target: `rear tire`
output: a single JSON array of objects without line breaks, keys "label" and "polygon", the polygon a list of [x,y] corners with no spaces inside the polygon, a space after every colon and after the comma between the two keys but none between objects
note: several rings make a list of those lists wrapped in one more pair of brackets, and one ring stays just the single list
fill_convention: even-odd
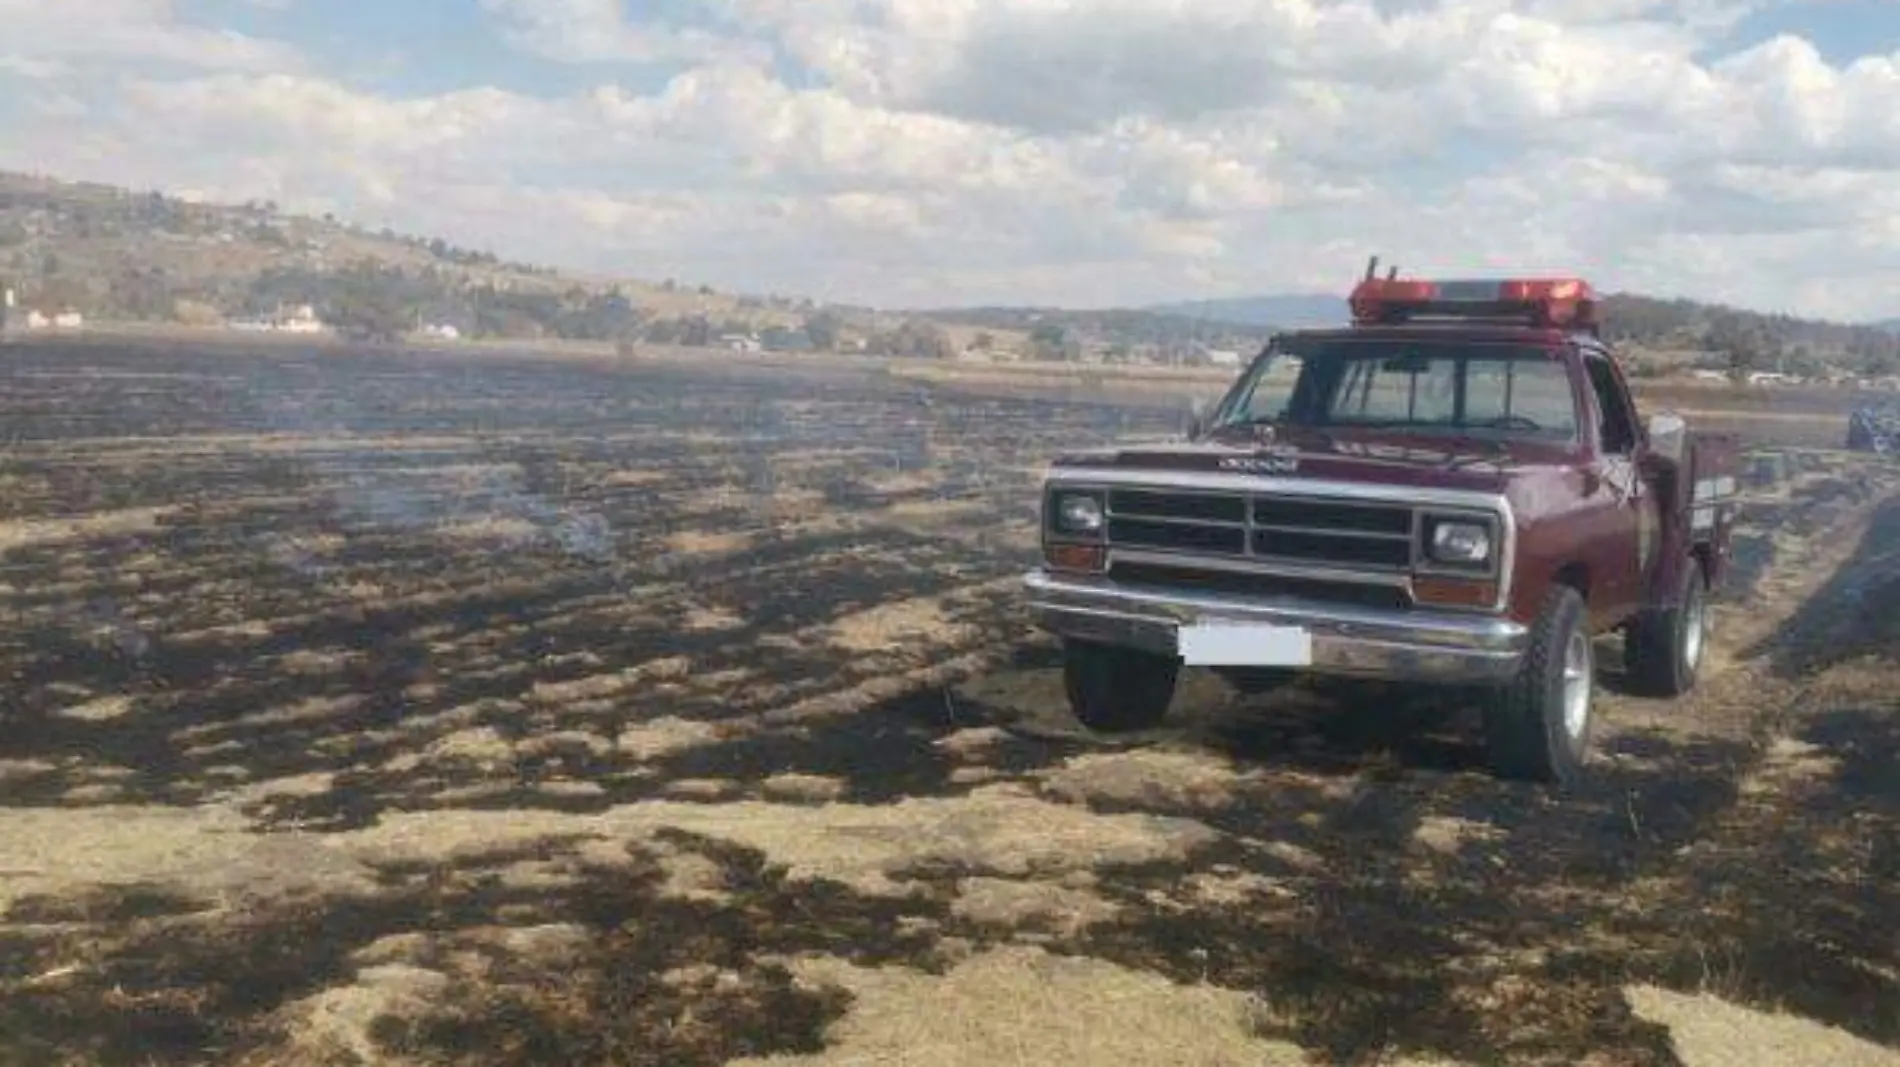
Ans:
[{"label": "rear tire", "polygon": [[1486,746],[1493,773],[1501,778],[1561,785],[1571,785],[1583,775],[1593,727],[1594,652],[1584,598],[1576,589],[1558,584],[1547,594],[1531,633],[1531,641],[1515,679],[1493,694],[1485,707],[1484,723]]},{"label": "rear tire", "polygon": [[1104,734],[1151,729],[1161,724],[1173,699],[1180,665],[1177,658],[1117,647],[1072,641],[1063,645],[1065,690],[1073,714],[1085,727]]},{"label": "rear tire", "polygon": [[1708,586],[1699,561],[1690,558],[1682,570],[1681,585],[1669,609],[1642,612],[1630,625],[1625,636],[1625,666],[1631,688],[1642,695],[1665,698],[1681,696],[1695,687],[1706,652],[1711,629]]}]

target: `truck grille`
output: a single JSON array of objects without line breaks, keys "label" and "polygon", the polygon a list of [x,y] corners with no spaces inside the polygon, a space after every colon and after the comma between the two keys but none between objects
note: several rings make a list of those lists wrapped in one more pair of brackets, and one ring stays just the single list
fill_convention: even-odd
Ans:
[{"label": "truck grille", "polygon": [[1372,609],[1406,610],[1414,605],[1411,595],[1402,586],[1211,570],[1182,566],[1116,562],[1107,574],[1115,582],[1266,598],[1289,597],[1304,600]]},{"label": "truck grille", "polygon": [[1107,536],[1109,546],[1252,560],[1404,573],[1414,565],[1415,534],[1413,508],[1403,505],[1226,493],[1185,492],[1119,488],[1109,491],[1107,505]]}]

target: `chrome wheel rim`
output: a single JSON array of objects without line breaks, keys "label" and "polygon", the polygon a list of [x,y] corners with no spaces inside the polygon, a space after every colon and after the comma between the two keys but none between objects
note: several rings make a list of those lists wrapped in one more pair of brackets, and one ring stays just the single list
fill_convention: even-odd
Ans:
[{"label": "chrome wheel rim", "polygon": [[1709,625],[1709,617],[1705,600],[1699,593],[1692,593],[1685,612],[1684,629],[1684,646],[1683,653],[1685,665],[1692,670],[1698,666],[1703,653]]},{"label": "chrome wheel rim", "polygon": [[1563,707],[1565,730],[1572,739],[1579,739],[1583,736],[1588,723],[1593,670],[1590,637],[1580,628],[1570,636],[1565,653],[1563,671]]}]

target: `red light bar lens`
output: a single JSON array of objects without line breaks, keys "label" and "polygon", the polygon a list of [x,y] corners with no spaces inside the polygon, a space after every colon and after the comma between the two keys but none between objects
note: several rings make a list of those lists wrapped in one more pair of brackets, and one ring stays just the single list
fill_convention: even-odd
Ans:
[{"label": "red light bar lens", "polygon": [[1590,284],[1578,278],[1432,281],[1368,278],[1355,287],[1349,301],[1353,317],[1359,323],[1395,322],[1422,315],[1459,318],[1495,318],[1528,319],[1537,325],[1567,328],[1595,328],[1597,297]]}]

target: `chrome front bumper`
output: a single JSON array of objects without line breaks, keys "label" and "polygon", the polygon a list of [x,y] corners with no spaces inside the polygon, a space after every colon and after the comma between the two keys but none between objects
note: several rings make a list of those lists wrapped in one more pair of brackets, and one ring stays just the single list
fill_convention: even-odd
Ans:
[{"label": "chrome front bumper", "polygon": [[1257,622],[1306,628],[1312,639],[1312,664],[1299,670],[1320,674],[1450,684],[1496,684],[1514,676],[1529,641],[1528,628],[1507,619],[1428,611],[1381,611],[1278,598],[1268,599],[1118,583],[1102,578],[1060,574],[1038,569],[1024,578],[1031,612],[1037,626],[1063,637],[1131,648],[1167,655],[1179,655],[1177,632],[1180,624],[1207,621]]}]

